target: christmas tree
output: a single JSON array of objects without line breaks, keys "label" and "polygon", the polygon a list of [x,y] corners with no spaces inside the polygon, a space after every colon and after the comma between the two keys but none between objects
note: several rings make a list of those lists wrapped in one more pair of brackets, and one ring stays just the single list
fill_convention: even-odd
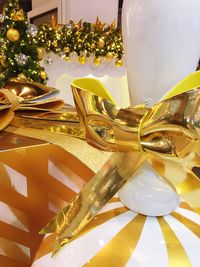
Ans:
[{"label": "christmas tree", "polygon": [[28,23],[26,14],[23,10],[19,5],[19,0],[9,0],[7,5],[4,7],[3,12],[0,16],[0,87],[2,87],[7,80],[13,77],[19,77],[41,83],[46,83],[47,79],[46,73],[43,67],[40,66],[39,62],[44,56],[44,49],[37,46],[37,42],[36,38],[37,32],[37,26]]}]

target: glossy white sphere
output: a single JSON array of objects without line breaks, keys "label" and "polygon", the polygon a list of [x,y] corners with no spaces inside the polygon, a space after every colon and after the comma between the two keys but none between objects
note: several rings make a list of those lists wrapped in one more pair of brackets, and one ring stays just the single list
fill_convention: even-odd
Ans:
[{"label": "glossy white sphere", "polygon": [[164,180],[156,174],[150,166],[146,164],[135,177],[124,186],[119,193],[119,197],[123,204],[133,211],[143,215],[152,216],[160,216],[169,214],[177,208],[180,202],[180,198],[170,185]]}]

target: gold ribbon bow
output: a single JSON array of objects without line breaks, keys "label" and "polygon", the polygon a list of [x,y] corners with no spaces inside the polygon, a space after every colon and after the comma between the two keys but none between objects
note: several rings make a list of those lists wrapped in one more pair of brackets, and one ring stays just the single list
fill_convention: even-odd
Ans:
[{"label": "gold ribbon bow", "polygon": [[86,131],[86,138],[88,143],[97,148],[109,151],[116,151],[106,163],[87,185],[80,192],[47,226],[42,229],[41,233],[57,232],[57,237],[54,249],[54,253],[59,250],[62,246],[71,241],[94,217],[97,213],[115,194],[123,185],[123,184],[135,174],[145,161],[148,161],[153,167],[156,172],[172,184],[180,195],[194,208],[200,207],[200,181],[193,171],[193,167],[200,167],[200,87],[200,72],[196,72],[185,79],[171,90],[167,94],[163,99],[151,108],[139,107],[131,107],[126,109],[122,109],[117,106],[115,102],[100,82],[93,79],[81,79],[75,80],[72,84],[72,89],[78,114],[81,122]]},{"label": "gold ribbon bow", "polygon": [[58,91],[58,90],[38,83],[23,81],[20,79],[14,78],[9,81],[5,84],[4,88],[0,90],[0,130],[2,130],[8,126],[14,117],[15,111],[19,110],[46,111],[53,111],[55,112],[63,107],[64,103],[63,101],[55,98],[45,99],[44,98]]}]

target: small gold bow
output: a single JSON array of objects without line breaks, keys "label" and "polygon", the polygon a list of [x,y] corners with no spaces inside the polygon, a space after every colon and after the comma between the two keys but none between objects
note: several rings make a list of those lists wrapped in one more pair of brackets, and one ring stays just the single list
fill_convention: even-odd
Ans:
[{"label": "small gold bow", "polygon": [[15,78],[8,81],[0,91],[0,130],[2,130],[10,124],[14,117],[15,111],[23,110],[42,111],[55,111],[61,109],[64,105],[63,101],[55,98],[45,99],[44,98],[58,91],[58,90],[38,83],[23,81],[17,78]]},{"label": "small gold bow", "polygon": [[97,148],[108,151],[116,151],[101,169],[81,191],[47,226],[42,229],[41,233],[57,232],[57,237],[53,253],[57,251],[64,245],[72,240],[94,217],[97,213],[115,194],[124,184],[128,180],[133,177],[146,160],[151,164],[156,172],[172,184],[180,195],[194,208],[200,207],[200,181],[193,171],[193,167],[200,167],[200,87],[200,72],[196,72],[185,79],[171,90],[168,93],[163,99],[151,108],[139,107],[132,107],[125,109],[118,107],[115,102],[104,87],[99,81],[92,79],[80,79],[76,80],[71,84],[77,111],[82,125],[85,129],[86,133],[86,139],[89,144]]}]

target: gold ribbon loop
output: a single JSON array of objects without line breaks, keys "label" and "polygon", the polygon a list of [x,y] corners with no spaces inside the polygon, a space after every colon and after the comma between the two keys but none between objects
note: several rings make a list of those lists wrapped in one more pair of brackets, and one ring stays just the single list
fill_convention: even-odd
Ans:
[{"label": "gold ribbon loop", "polygon": [[5,84],[5,88],[0,90],[0,130],[4,129],[10,124],[14,117],[14,112],[18,110],[26,110],[50,112],[54,112],[61,109],[64,105],[64,101],[54,98],[46,99],[42,99],[42,97],[50,95],[58,91],[58,90],[50,87],[32,82],[32,83],[27,81],[16,78],[13,78]]}]

